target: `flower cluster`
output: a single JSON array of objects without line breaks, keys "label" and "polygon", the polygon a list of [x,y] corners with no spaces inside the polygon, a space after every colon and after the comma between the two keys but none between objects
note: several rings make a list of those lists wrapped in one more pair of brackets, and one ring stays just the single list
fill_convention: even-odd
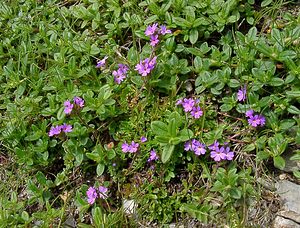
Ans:
[{"label": "flower cluster", "polygon": [[146,76],[153,70],[156,64],[156,60],[157,58],[156,56],[152,58],[153,59],[147,58],[145,59],[140,61],[140,63],[136,65],[135,69],[137,70],[140,75],[145,77]]},{"label": "flower cluster", "polygon": [[122,144],[122,151],[125,153],[130,152],[128,153],[133,153],[137,152],[137,151],[139,147],[139,143],[134,143],[136,142],[132,141],[131,144],[129,144],[126,142]]},{"label": "flower cluster", "polygon": [[252,110],[248,110],[246,113],[246,117],[248,117],[248,122],[251,126],[255,127],[259,126],[263,126],[265,125],[265,121],[266,121],[264,116],[262,115],[254,115],[254,111]]},{"label": "flower cluster", "polygon": [[65,106],[64,110],[65,114],[71,114],[71,113],[73,109],[73,108],[78,109],[82,108],[83,106],[84,108],[84,100],[81,98],[76,96],[73,98],[73,102],[75,103],[72,103],[68,100],[64,102],[64,108]]},{"label": "flower cluster", "polygon": [[96,68],[100,68],[104,66],[105,66],[107,58],[109,57],[105,56],[103,59],[98,61],[96,67]]},{"label": "flower cluster", "polygon": [[159,159],[159,158],[155,150],[153,148],[150,152],[150,155],[147,161],[149,162],[154,161]]},{"label": "flower cluster", "polygon": [[182,105],[184,112],[192,114],[190,115],[196,119],[200,118],[203,114],[203,112],[199,106],[199,104],[198,106],[199,100],[197,99],[189,98],[185,98],[183,99],[179,99],[176,103],[176,105]]},{"label": "flower cluster", "polygon": [[184,145],[184,150],[187,151],[192,151],[196,154],[195,155],[199,156],[200,155],[204,155],[206,153],[205,144],[201,143],[197,140],[195,139],[191,139],[193,140],[187,141]]},{"label": "flower cluster", "polygon": [[63,132],[65,133],[72,132],[72,126],[65,123],[63,125],[53,126],[51,127],[49,132],[48,134],[50,137],[61,134]]},{"label": "flower cluster", "polygon": [[149,37],[150,37],[150,44],[152,47],[156,46],[159,42],[159,35],[163,35],[171,33],[171,30],[167,29],[165,25],[162,25],[158,27],[158,23],[154,23],[154,24],[148,26],[145,31],[145,35]]},{"label": "flower cluster", "polygon": [[118,64],[119,67],[118,70],[113,71],[112,73],[114,77],[114,81],[118,84],[120,84],[126,77],[127,72],[129,69],[127,65],[123,64]]},{"label": "flower cluster", "polygon": [[232,160],[234,156],[234,152],[230,151],[230,147],[225,144],[224,146],[220,146],[218,141],[216,141],[211,145],[207,147],[210,149],[210,153],[211,159],[212,157],[215,161],[228,160]]},{"label": "flower cluster", "polygon": [[[108,190],[106,187],[102,186],[98,187],[97,189],[93,187],[89,187],[88,191],[86,192],[88,199],[88,203],[92,205],[93,203],[94,205],[95,200],[98,198],[106,199],[107,198],[107,194],[106,194]],[[97,191],[98,189],[98,193]]]},{"label": "flower cluster", "polygon": [[247,94],[246,86],[242,87],[241,87],[240,91],[239,89],[237,95],[237,100],[240,101],[245,101],[246,99],[246,92]]}]

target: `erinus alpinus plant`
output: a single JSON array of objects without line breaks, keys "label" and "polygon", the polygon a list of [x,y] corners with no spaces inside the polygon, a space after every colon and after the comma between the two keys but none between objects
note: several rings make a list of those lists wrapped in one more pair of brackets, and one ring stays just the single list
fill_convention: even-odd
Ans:
[{"label": "erinus alpinus plant", "polygon": [[[269,170],[283,170],[286,162],[283,155],[288,151],[292,152],[291,160],[299,160],[300,131],[299,126],[299,42],[300,33],[299,18],[292,17],[288,12],[283,13],[282,17],[268,23],[268,29],[259,16],[261,6],[272,8],[274,3],[265,0],[260,4],[254,1],[196,1],[184,0],[144,1],[86,0],[78,2],[60,2],[52,0],[39,2],[31,0],[0,3],[0,32],[2,42],[0,46],[1,114],[1,156],[11,160],[10,168],[5,168],[5,178],[1,197],[0,222],[6,226],[51,226],[60,227],[71,223],[79,227],[115,227],[166,224],[177,222],[194,221],[195,225],[236,226],[259,225],[258,216],[247,212],[261,197],[256,181],[263,173],[267,174],[264,164],[268,164]],[[294,178],[300,178],[300,170],[294,170]],[[279,22],[284,22],[284,26],[278,28]],[[261,226],[269,226],[268,221]]]}]

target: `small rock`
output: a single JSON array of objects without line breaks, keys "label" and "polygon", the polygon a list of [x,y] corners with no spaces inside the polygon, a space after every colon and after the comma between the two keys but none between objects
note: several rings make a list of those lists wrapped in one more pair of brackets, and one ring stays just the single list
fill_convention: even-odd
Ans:
[{"label": "small rock", "polygon": [[281,180],[275,184],[276,189],[277,189],[276,193],[279,195],[283,202],[283,208],[288,211],[293,211],[298,214],[300,214],[300,193],[299,195],[300,189],[300,185],[295,184],[287,180]]},{"label": "small rock", "polygon": [[294,171],[296,171],[300,169],[300,162],[295,160],[290,160],[290,158],[294,155],[295,155],[292,151],[288,151],[290,152],[284,153],[283,157],[285,161],[285,166],[283,170],[283,171],[291,173]]},{"label": "small rock", "polygon": [[273,226],[273,228],[300,228],[300,225],[299,224],[288,219],[286,219],[280,216],[277,216],[274,221]]},{"label": "small rock", "polygon": [[281,211],[277,213],[279,214],[278,215],[284,218],[292,220],[297,223],[300,224],[300,215],[293,211]]},{"label": "small rock", "polygon": [[76,222],[73,216],[69,216],[71,217],[68,217],[66,221],[64,223],[64,228],[73,228],[77,227],[76,224]]}]

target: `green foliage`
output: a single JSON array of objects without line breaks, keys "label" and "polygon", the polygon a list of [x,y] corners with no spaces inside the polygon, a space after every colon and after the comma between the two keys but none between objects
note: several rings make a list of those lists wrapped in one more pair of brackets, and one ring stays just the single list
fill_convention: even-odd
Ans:
[{"label": "green foliage", "polygon": [[[122,199],[132,198],[138,202],[139,208],[137,215],[160,224],[173,222],[177,217],[191,216],[202,222],[223,226],[246,221],[245,214],[240,213],[241,201],[247,206],[251,198],[256,195],[253,175],[258,173],[244,167],[253,156],[259,163],[271,161],[277,169],[285,169],[284,155],[288,150],[293,152],[292,160],[299,160],[300,126],[299,116],[300,60],[300,31],[299,20],[286,11],[280,19],[276,19],[276,8],[283,5],[283,1],[263,1],[257,6],[253,0],[204,1],[188,0],[102,1],[92,0],[59,2],[54,0],[42,1],[26,0],[0,2],[0,83],[0,118],[1,156],[14,158],[12,167],[28,173],[21,182],[2,189],[0,201],[0,223],[7,227],[40,225],[60,227],[72,211],[80,211],[77,220],[79,227],[125,226],[132,222],[122,211]],[[208,146],[217,141],[234,152],[234,161],[224,159],[218,162],[212,158]],[[175,104],[178,100],[186,98],[198,99],[202,113],[200,118],[194,118]],[[90,186],[104,186],[109,188],[108,198],[89,206],[87,200],[87,191]],[[145,34],[145,29],[154,23],[166,26],[172,33],[159,34],[159,43],[154,47],[149,44],[150,37]],[[155,67],[145,77],[139,74],[136,66],[142,61],[157,56]],[[253,127],[244,115],[250,109],[267,118],[264,126]],[[193,138],[204,144],[205,154],[198,155],[183,147],[185,143]],[[119,68],[119,64],[126,64],[128,71],[124,80],[118,84],[113,76]],[[72,131],[51,136],[50,129],[65,123],[72,126]],[[270,27],[259,32],[261,15],[272,15]],[[125,143],[139,143],[137,151],[125,153],[121,145]],[[64,104],[68,99],[74,105],[72,113],[66,114]],[[236,94],[240,88],[246,88],[245,100],[239,101]],[[84,108],[74,104],[74,97],[84,98]],[[106,63],[96,69],[97,62],[106,58]],[[20,192],[19,185],[24,186],[25,198]],[[294,177],[300,178],[299,170],[295,170]],[[141,142],[141,136],[147,137],[147,142]],[[153,158],[153,150],[157,156]]]}]

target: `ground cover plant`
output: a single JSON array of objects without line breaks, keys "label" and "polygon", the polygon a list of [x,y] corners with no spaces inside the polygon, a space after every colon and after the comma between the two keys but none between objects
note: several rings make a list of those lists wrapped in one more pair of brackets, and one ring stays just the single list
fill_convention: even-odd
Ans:
[{"label": "ground cover plant", "polygon": [[[139,227],[143,224],[162,226],[173,222],[195,220],[199,224],[219,226],[239,227],[270,224],[249,212],[248,208],[255,207],[263,196],[256,180],[266,173],[285,167],[284,153],[293,152],[291,159],[299,160],[300,131],[299,127],[300,19],[287,11],[282,12],[278,7],[284,5],[285,1],[221,0],[194,1],[190,0],[125,1],[109,0],[57,1],[13,0],[0,3],[0,50],[1,166],[0,223],[4,227],[60,227],[70,223],[80,227]],[[300,178],[300,170],[294,170],[294,178]]]}]

